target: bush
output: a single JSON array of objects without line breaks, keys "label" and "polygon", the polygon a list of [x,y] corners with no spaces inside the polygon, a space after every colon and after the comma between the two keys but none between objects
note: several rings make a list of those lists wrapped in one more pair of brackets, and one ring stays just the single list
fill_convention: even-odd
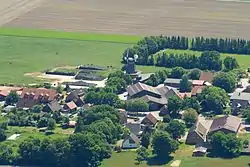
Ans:
[{"label": "bush", "polygon": [[126,104],[126,109],[127,111],[136,112],[144,112],[149,111],[149,105],[144,101],[140,99],[134,99],[132,100],[128,100]]}]

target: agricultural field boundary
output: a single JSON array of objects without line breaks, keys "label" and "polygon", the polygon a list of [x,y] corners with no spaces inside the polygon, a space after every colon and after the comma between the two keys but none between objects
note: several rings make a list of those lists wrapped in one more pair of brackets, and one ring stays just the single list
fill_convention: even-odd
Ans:
[{"label": "agricultural field boundary", "polygon": [[44,30],[15,28],[0,28],[0,36],[13,36],[20,37],[39,38],[45,38],[71,40],[88,41],[103,42],[116,43],[133,44],[143,38],[142,36],[126,35],[109,34],[91,33],[87,33],[67,32],[62,31]]}]

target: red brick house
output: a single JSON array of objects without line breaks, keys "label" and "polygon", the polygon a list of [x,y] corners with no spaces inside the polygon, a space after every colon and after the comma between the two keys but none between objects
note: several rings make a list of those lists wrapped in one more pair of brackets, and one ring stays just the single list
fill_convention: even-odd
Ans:
[{"label": "red brick house", "polygon": [[39,88],[24,88],[18,102],[17,103],[17,107],[20,108],[31,108],[36,105],[42,104],[46,104],[50,102],[59,98],[59,96],[56,91],[56,90],[51,89]]}]

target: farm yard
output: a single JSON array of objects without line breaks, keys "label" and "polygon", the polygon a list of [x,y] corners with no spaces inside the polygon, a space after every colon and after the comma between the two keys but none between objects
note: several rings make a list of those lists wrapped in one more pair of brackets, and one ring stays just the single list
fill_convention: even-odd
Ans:
[{"label": "farm yard", "polygon": [[104,33],[125,34],[148,35],[157,35],[161,34],[168,35],[199,36],[212,36],[235,37],[250,39],[250,34],[246,32],[250,29],[250,10],[249,12],[250,3],[243,1],[193,0],[167,0],[169,1],[161,0],[154,1],[136,0],[138,1],[130,0],[125,1],[119,0],[41,0],[40,5],[26,13],[22,13],[15,19],[4,25],[6,27],[14,27],[31,28],[48,29],[68,31],[79,32],[93,32]]}]

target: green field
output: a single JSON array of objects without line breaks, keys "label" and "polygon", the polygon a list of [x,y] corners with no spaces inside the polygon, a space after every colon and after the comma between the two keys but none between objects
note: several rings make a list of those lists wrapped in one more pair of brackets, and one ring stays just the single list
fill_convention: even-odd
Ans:
[{"label": "green field", "polygon": [[[117,35],[86,33],[80,33],[62,32],[42,30],[18,29],[0,28],[0,68],[1,66],[0,75],[0,84],[10,83],[19,84],[25,84],[37,82],[41,82],[38,78],[27,76],[24,74],[42,72],[48,69],[52,69],[56,67],[70,66],[74,66],[82,64],[92,64],[106,66],[111,65],[118,70],[121,66],[121,55],[126,48],[133,45],[143,37],[137,36]],[[242,67],[250,67],[250,56],[240,55],[231,55],[236,57]],[[138,66],[138,69],[144,72],[155,72],[163,67],[143,66]],[[175,52],[192,52],[190,51],[181,51],[171,50]],[[226,53],[221,55],[225,57]]]},{"label": "green field", "polygon": [[135,152],[131,151],[119,153],[113,153],[112,157],[109,159],[104,160],[104,161],[101,166],[102,167],[149,167],[147,166],[154,167],[169,167],[171,163],[175,160],[181,160],[181,164],[180,167],[249,167],[250,160],[250,156],[242,156],[238,158],[230,159],[213,158],[201,157],[193,157],[191,156],[192,152],[192,149],[184,147],[185,148],[180,148],[180,149],[176,154],[174,159],[164,164],[152,160],[147,163],[145,162],[139,165],[137,165],[135,160],[136,154]]}]

